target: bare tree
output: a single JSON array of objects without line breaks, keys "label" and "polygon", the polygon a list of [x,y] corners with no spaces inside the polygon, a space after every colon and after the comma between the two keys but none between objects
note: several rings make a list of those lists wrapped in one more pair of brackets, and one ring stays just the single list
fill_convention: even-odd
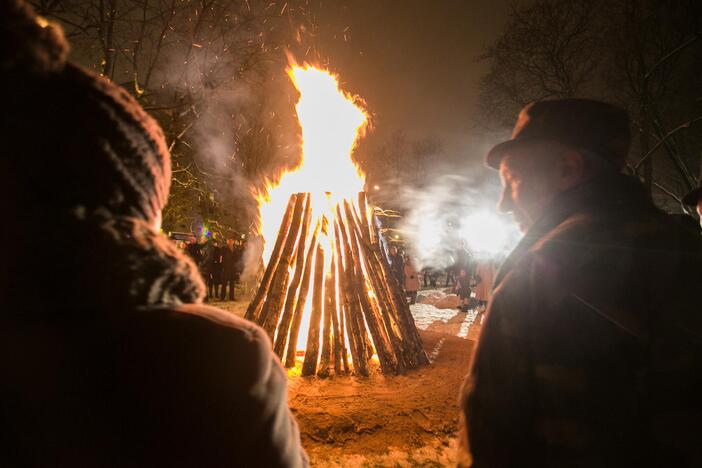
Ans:
[{"label": "bare tree", "polygon": [[254,184],[270,169],[279,147],[280,112],[271,109],[270,95],[273,75],[282,75],[286,60],[282,51],[294,32],[290,25],[304,20],[304,10],[297,8],[295,2],[261,2],[250,0],[36,0],[35,6],[39,13],[62,23],[71,42],[74,60],[126,87],[161,124],[169,142],[174,168],[172,196],[164,217],[166,228],[188,227],[195,222],[224,223],[231,230],[245,230],[247,210],[253,202],[249,185]]},{"label": "bare tree", "polygon": [[481,83],[481,107],[493,127],[505,127],[511,125],[519,108],[531,101],[561,97],[588,97],[618,102],[629,110],[634,124],[634,147],[629,169],[639,175],[652,193],[664,195],[657,200],[668,206],[667,200],[678,206],[681,195],[700,182],[700,159],[702,155],[702,109],[699,90],[702,86],[702,42],[700,38],[701,6],[695,1],[621,0],[608,1],[538,0],[533,4],[514,10],[503,33],[482,58],[490,62],[490,70]]}]

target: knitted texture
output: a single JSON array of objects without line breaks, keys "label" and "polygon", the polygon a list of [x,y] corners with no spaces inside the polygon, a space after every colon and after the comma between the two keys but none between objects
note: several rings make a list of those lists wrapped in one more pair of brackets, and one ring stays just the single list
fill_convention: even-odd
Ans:
[{"label": "knitted texture", "polygon": [[116,215],[135,216],[148,221],[154,220],[166,204],[170,183],[170,158],[164,136],[157,122],[147,114],[130,94],[107,79],[65,62],[67,47],[60,29],[41,20],[25,5],[17,0],[0,3],[0,84],[6,92],[0,120],[4,146],[11,158],[9,170],[23,181],[22,186],[37,191],[36,195],[51,210],[70,210],[79,206],[95,209],[106,209]]}]

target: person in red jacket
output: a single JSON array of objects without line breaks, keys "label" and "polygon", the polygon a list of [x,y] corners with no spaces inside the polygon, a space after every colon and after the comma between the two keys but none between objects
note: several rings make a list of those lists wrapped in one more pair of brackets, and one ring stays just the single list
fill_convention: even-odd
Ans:
[{"label": "person in red jacket", "polygon": [[[5,227],[21,227],[25,232],[17,241],[14,229],[1,229],[6,246],[12,234],[13,248],[2,255],[0,284],[0,466],[264,466],[295,467],[308,465],[296,422],[288,408],[286,375],[262,329],[224,311],[202,305],[204,286],[195,264],[159,232],[161,214],[167,200],[171,178],[170,157],[161,128],[123,88],[65,61],[67,47],[58,28],[39,21],[27,5],[17,0],[0,1],[0,83],[3,94],[0,130],[3,152],[0,162],[0,197]],[[38,289],[32,279],[39,270],[47,281]]]}]

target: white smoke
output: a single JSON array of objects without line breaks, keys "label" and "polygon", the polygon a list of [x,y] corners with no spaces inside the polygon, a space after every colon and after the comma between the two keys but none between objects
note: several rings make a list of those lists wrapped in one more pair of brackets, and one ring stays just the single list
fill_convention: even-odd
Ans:
[{"label": "white smoke", "polygon": [[419,268],[430,267],[440,269],[455,264],[459,251],[467,251],[474,255],[489,256],[502,256],[511,250],[522,237],[510,215],[499,214],[496,209],[500,188],[494,176],[487,175],[483,168],[476,168],[471,175],[445,175],[439,177],[422,189],[408,189],[404,195],[408,207],[400,228],[411,247],[414,260]]}]

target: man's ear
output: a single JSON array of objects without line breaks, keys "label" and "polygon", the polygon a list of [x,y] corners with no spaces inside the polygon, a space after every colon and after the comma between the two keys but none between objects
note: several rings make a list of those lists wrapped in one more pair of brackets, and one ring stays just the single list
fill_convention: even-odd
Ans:
[{"label": "man's ear", "polygon": [[568,149],[562,153],[558,163],[559,188],[562,190],[566,190],[583,182],[586,177],[586,170],[585,161],[583,155],[577,151],[572,149]]}]

